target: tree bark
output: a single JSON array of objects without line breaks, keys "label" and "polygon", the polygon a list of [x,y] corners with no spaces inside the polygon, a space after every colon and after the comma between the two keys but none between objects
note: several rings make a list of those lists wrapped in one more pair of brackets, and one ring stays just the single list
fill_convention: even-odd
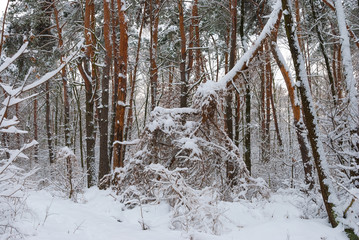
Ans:
[{"label": "tree bark", "polygon": [[109,107],[109,92],[110,74],[112,59],[112,47],[111,43],[110,22],[111,19],[110,12],[109,2],[107,0],[103,0],[104,16],[103,32],[104,36],[105,50],[105,66],[103,69],[103,74],[101,84],[102,91],[101,92],[101,105],[99,108],[99,132],[100,136],[99,157],[99,165],[98,182],[100,187],[102,186],[106,188],[107,182],[102,185],[101,180],[102,182],[103,177],[110,173],[111,170],[110,165],[110,160],[108,152],[109,148],[108,149],[109,138],[108,140]]},{"label": "tree bark", "polygon": [[[313,158],[317,171],[322,196],[329,220],[329,221],[334,228],[338,225],[338,218],[343,214],[336,211],[338,200],[330,178],[328,164],[326,160],[322,143],[319,136],[318,122],[317,121],[316,113],[311,96],[307,75],[305,71],[304,60],[299,47],[298,40],[291,13],[291,9],[287,1],[288,0],[281,0],[283,9],[287,14],[284,15],[285,27],[288,41],[296,74],[296,79],[299,86],[299,92],[302,103],[305,120],[305,124],[308,130],[308,137],[311,145]],[[349,230],[353,232],[350,228]]]},{"label": "tree bark", "polygon": [[150,12],[150,67],[150,73],[151,95],[151,110],[153,110],[156,106],[157,97],[158,75],[158,68],[156,62],[157,55],[158,35],[159,16],[160,6],[160,2],[159,0],[155,0],[155,9],[153,9],[153,4],[154,6],[153,0],[150,0],[149,8]]},{"label": "tree bark", "polygon": [[[347,29],[345,14],[343,6],[341,1],[335,0],[334,3],[336,9],[336,13],[341,41],[341,50],[342,62],[344,73],[344,80],[345,78],[347,97],[349,114],[348,115],[348,122],[350,133],[349,131],[351,142],[351,151],[356,154],[359,150],[359,129],[358,122],[359,106],[357,98],[358,92],[357,93],[356,80],[354,76],[353,62],[352,64],[349,36]],[[359,157],[356,156],[351,159],[351,164],[352,168],[351,172],[352,182],[355,187],[359,188],[359,172],[358,168],[359,164]]]},{"label": "tree bark", "polygon": [[[231,16],[231,30],[230,47],[229,66],[229,70],[231,70],[234,66],[236,59],[236,47],[237,25],[237,0],[231,0],[230,10]],[[233,96],[232,92],[228,92],[225,101],[226,99],[225,117],[226,115],[226,131],[229,137],[229,138],[233,140],[233,119],[232,112]]]},{"label": "tree bark", "polygon": [[[37,109],[38,105],[37,98],[36,96],[34,100],[33,111],[33,117],[34,123],[33,121],[34,133],[34,140],[37,141],[38,141],[38,128],[37,117],[38,113]],[[35,145],[34,148],[34,158],[35,164],[38,160],[38,145]]]},{"label": "tree bark", "polygon": [[116,108],[116,102],[118,98],[118,87],[119,65],[119,49],[118,44],[117,33],[116,29],[119,25],[119,21],[117,12],[116,11],[116,0],[111,0],[110,5],[111,13],[112,33],[111,37],[112,41],[113,63],[114,67],[113,68],[112,89],[113,89],[112,95],[111,122],[110,128],[109,151],[109,159],[113,159],[113,146],[115,131]]},{"label": "tree bark", "polygon": [[[71,143],[70,134],[70,106],[68,96],[68,81],[66,69],[66,66],[64,66],[61,71],[61,75],[63,86],[63,91],[64,113],[64,124],[65,142],[65,146],[70,147]],[[61,54],[60,59],[61,64],[65,63],[64,62],[64,50],[63,48],[64,46],[62,34],[62,27],[60,27],[58,10],[57,9],[54,1],[53,0],[52,6],[55,19],[58,38],[58,46],[60,50]]]},{"label": "tree bark", "polygon": [[183,4],[183,0],[178,0],[179,21],[179,25],[181,42],[181,47],[180,68],[181,86],[180,107],[183,108],[188,106],[187,99],[188,101],[188,84],[186,76],[186,38],[185,34],[184,17]]},{"label": "tree bark", "polygon": [[50,164],[54,163],[54,155],[52,143],[51,125],[50,114],[50,88],[48,80],[45,85],[45,89],[46,93],[45,98],[45,103],[46,109],[45,118],[46,130],[48,147]]},{"label": "tree bark", "polygon": [[[93,38],[94,30],[94,2],[90,0],[86,0],[85,11],[85,19],[84,23],[85,31],[85,36],[86,50],[85,52],[86,58],[84,61],[84,68],[81,63],[77,65],[85,83],[86,99],[86,112],[85,116],[86,122],[86,155],[87,177],[87,183],[89,188],[96,185],[95,160],[95,144],[94,103],[95,94],[96,88],[94,83],[95,79],[93,79],[94,75],[94,70],[95,66],[94,61],[94,36]],[[90,74],[89,65],[90,61],[92,70]]]},{"label": "tree bark", "polygon": [[113,169],[124,166],[124,158],[123,145],[118,143],[124,141],[124,132],[126,101],[127,77],[128,48],[128,23],[125,11],[126,9],[125,1],[121,0],[117,0],[118,8],[118,13],[120,29],[119,57],[119,74],[117,79],[118,83],[118,89],[115,89],[117,92],[116,108],[115,127],[113,154]]}]

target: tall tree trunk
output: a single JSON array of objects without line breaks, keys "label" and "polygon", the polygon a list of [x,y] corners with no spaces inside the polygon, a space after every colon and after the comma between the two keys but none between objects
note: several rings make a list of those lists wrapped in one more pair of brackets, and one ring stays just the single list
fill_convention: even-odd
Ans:
[{"label": "tall tree trunk", "polygon": [[[93,79],[94,75],[94,44],[93,40],[94,28],[93,30],[94,22],[94,2],[91,0],[86,0],[85,11],[85,19],[84,23],[85,29],[85,36],[86,50],[85,52],[86,58],[84,62],[84,68],[81,63],[77,65],[85,83],[86,99],[86,112],[85,116],[86,122],[86,155],[87,177],[88,188],[96,185],[95,160],[95,135],[94,102],[96,88],[94,83],[95,79]],[[92,71],[90,73],[89,66],[90,62]]]},{"label": "tall tree trunk", "polygon": [[[296,74],[296,79],[299,85],[299,91],[302,103],[305,120],[305,124],[308,130],[308,137],[311,145],[312,153],[317,172],[322,196],[326,210],[328,215],[329,221],[333,227],[338,226],[338,222],[343,213],[337,210],[339,201],[338,201],[335,190],[331,182],[329,169],[322,143],[320,139],[316,111],[311,96],[308,79],[305,70],[304,60],[299,47],[298,40],[291,13],[291,8],[289,5],[287,0],[281,0],[282,2],[283,11],[288,13],[284,15],[285,27],[288,41]],[[346,231],[349,237],[353,239],[357,239],[355,234],[353,229],[349,227]],[[356,238],[352,238],[354,235]]]},{"label": "tall tree trunk", "polygon": [[124,166],[124,158],[123,145],[118,143],[123,141],[124,137],[124,132],[126,100],[127,78],[128,47],[128,23],[125,11],[126,11],[126,6],[124,0],[117,0],[118,8],[118,12],[120,28],[119,58],[119,66],[118,89],[114,89],[117,93],[116,109],[114,142],[113,159],[113,168],[122,167]]},{"label": "tall tree trunk", "polygon": [[185,34],[184,17],[183,4],[183,0],[178,0],[179,21],[179,25],[181,42],[181,49],[180,66],[181,86],[180,106],[181,108],[189,106],[188,105],[187,101],[188,99],[188,84],[186,76],[186,38]]},{"label": "tall tree trunk", "polygon": [[[237,17],[237,0],[231,0],[230,8],[231,18],[231,30],[230,47],[229,66],[229,70],[231,70],[234,66],[236,58],[236,49]],[[226,131],[229,137],[229,138],[233,140],[233,126],[232,111],[232,107],[233,97],[232,92],[229,92],[226,97],[225,99],[226,103],[226,108],[225,112],[226,118]]]},{"label": "tall tree trunk", "polygon": [[110,134],[109,145],[109,159],[112,160],[113,158],[113,146],[115,131],[116,108],[116,102],[118,98],[117,96],[118,94],[118,87],[119,65],[119,51],[116,27],[120,26],[119,25],[118,13],[116,11],[116,0],[111,0],[110,5],[111,13],[112,33],[111,37],[112,41],[113,63],[114,68],[113,69],[112,87],[113,91],[112,93],[111,116]]},{"label": "tall tree trunk", "polygon": [[[244,161],[249,172],[251,173],[251,125],[250,127],[251,121],[251,93],[250,84],[247,78],[245,72],[243,75],[244,79],[245,89],[245,117],[244,150]],[[240,34],[243,51],[246,52],[247,50],[247,44],[245,38],[246,38],[244,34],[244,27],[245,5],[245,0],[241,1],[240,9],[241,13],[240,18],[240,23],[239,34]]]},{"label": "tall tree trunk", "polygon": [[[236,54],[237,20],[237,0],[231,0],[230,8],[231,18],[231,36],[230,47],[229,66],[229,70],[230,70],[234,67],[236,59]],[[225,99],[226,103],[225,114],[226,128],[226,132],[231,140],[234,140],[233,127],[233,118],[232,113],[233,95],[232,91],[229,91]],[[227,160],[226,163],[226,172],[228,180],[232,180],[234,176],[233,169],[235,169],[234,164],[234,163]],[[237,110],[236,115],[239,114],[239,108],[235,109]],[[239,99],[237,98],[237,102],[235,103],[237,103]],[[239,122],[239,118],[238,116],[238,120]],[[237,121],[236,124],[238,124]]]},{"label": "tall tree trunk", "polygon": [[110,20],[111,20],[109,3],[107,0],[103,0],[104,16],[103,32],[104,36],[105,48],[105,66],[103,69],[103,74],[101,84],[101,105],[99,108],[99,132],[100,136],[99,161],[99,166],[98,181],[100,186],[106,187],[108,182],[104,183],[104,185],[101,185],[102,178],[111,172],[110,164],[110,160],[108,152],[108,142],[109,144],[108,134],[109,104],[109,92],[110,74],[112,59],[111,32],[110,34]]},{"label": "tall tree trunk", "polygon": [[[358,153],[359,149],[359,129],[358,122],[359,106],[357,98],[358,94],[356,84],[356,80],[354,77],[354,71],[351,56],[350,44],[349,39],[349,35],[347,30],[346,19],[343,6],[341,0],[335,0],[334,3],[336,9],[336,13],[341,41],[341,49],[342,63],[344,71],[344,77],[346,85],[347,91],[348,111],[349,109],[348,123],[350,130],[351,148],[354,153]],[[351,173],[352,181],[355,187],[359,188],[359,172],[358,168],[359,164],[359,157],[353,157],[351,160],[351,164],[352,168]]]}]

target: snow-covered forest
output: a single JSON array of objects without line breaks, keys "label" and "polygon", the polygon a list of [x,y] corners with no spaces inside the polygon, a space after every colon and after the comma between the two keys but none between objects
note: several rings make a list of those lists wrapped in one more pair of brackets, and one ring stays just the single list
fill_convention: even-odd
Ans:
[{"label": "snow-covered forest", "polygon": [[359,0],[64,0],[1,0],[5,10],[0,15],[0,185],[0,240],[21,239],[43,240],[134,239],[188,239],[192,240],[215,239],[359,240],[359,106],[358,99],[359,63]]}]

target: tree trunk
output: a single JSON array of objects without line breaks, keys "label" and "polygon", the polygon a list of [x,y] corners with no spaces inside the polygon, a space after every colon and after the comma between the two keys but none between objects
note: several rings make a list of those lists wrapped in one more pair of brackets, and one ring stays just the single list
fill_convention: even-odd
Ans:
[{"label": "tree trunk", "polygon": [[47,81],[45,85],[45,89],[46,93],[45,98],[46,112],[45,116],[46,130],[48,147],[50,164],[54,163],[54,155],[52,143],[51,125],[50,118],[50,97],[49,82]]},{"label": "tree trunk", "polygon": [[[334,228],[338,225],[338,220],[342,215],[342,213],[337,211],[336,209],[338,202],[337,196],[331,181],[328,164],[326,160],[322,143],[320,139],[316,113],[311,96],[308,79],[305,70],[304,60],[299,47],[298,40],[291,13],[291,9],[287,1],[288,0],[282,0],[283,11],[288,13],[284,15],[285,27],[288,41],[296,74],[296,79],[299,85],[299,91],[302,103],[305,120],[305,124],[308,130],[308,137],[311,145],[314,161],[317,171],[322,196],[329,220],[329,221]],[[347,230],[354,234],[353,229],[349,229]]]},{"label": "tree trunk", "polygon": [[[142,34],[143,28],[145,21],[146,1],[144,7],[144,8],[142,16],[141,26],[140,27],[138,39],[136,56],[134,69],[133,74],[131,80],[131,85],[130,100],[129,98],[130,103],[127,117],[125,131],[125,135],[124,137],[126,141],[129,139],[129,132],[131,132],[133,120],[133,119],[134,96],[136,84],[137,72],[139,62],[139,58],[141,46]],[[126,147],[124,147],[124,151],[126,152]]]},{"label": "tree trunk", "polygon": [[[249,172],[250,174],[251,172],[251,128],[250,123],[251,125],[251,92],[250,85],[245,73],[243,73],[244,80],[245,84],[245,121],[244,148],[244,161]],[[245,0],[241,1],[240,9],[241,9],[239,34],[240,34],[243,51],[246,52],[247,50],[246,46],[247,44],[245,39],[244,30],[244,22],[245,10],[244,6]]]},{"label": "tree trunk", "polygon": [[329,58],[325,50],[324,41],[324,40],[321,33],[321,29],[319,29],[319,20],[317,16],[317,13],[315,8],[315,4],[316,0],[311,0],[310,2],[312,13],[313,18],[315,22],[315,30],[317,34],[319,40],[320,48],[322,54],[324,58],[329,81],[331,92],[332,97],[334,105],[338,104],[337,103],[337,95],[336,93],[334,80],[332,72],[330,68]]},{"label": "tree trunk", "polygon": [[[84,23],[85,27],[86,58],[84,62],[84,67],[82,67],[81,62],[78,66],[80,72],[83,78],[85,83],[86,99],[86,112],[85,116],[86,122],[86,155],[87,177],[88,188],[96,185],[95,160],[95,127],[94,120],[94,95],[95,89],[94,83],[95,79],[93,79],[94,75],[94,47],[93,37],[94,29],[93,30],[94,22],[94,2],[90,0],[86,0],[85,13],[85,19]],[[90,61],[92,70],[90,74],[89,65]]]},{"label": "tree trunk", "polygon": [[180,106],[182,108],[189,106],[188,105],[187,101],[188,97],[188,84],[186,76],[186,38],[185,34],[184,17],[183,4],[183,0],[178,0],[179,21],[179,25],[181,42],[181,47],[180,68],[181,87]]},{"label": "tree trunk", "polygon": [[[70,123],[69,125],[70,117],[70,106],[68,96],[68,80],[67,76],[66,67],[63,67],[61,71],[61,75],[63,86],[63,90],[64,112],[64,124],[65,142],[65,146],[70,147],[71,143],[70,134]],[[62,27],[60,27],[58,12],[54,1],[53,0],[52,6],[55,19],[57,32],[58,36],[58,46],[60,50],[61,54],[60,59],[61,64],[65,63],[64,62],[63,46]]]},{"label": "tree trunk", "polygon": [[301,110],[299,104],[299,100],[297,94],[297,90],[296,86],[294,82],[290,76],[289,69],[285,62],[284,63],[284,58],[280,52],[279,48],[278,48],[276,43],[276,39],[272,39],[271,46],[272,54],[281,72],[285,82],[288,92],[292,110],[294,118],[293,119],[298,142],[302,160],[303,164],[305,177],[305,182],[308,187],[309,191],[314,187],[313,170],[309,153],[309,144],[307,140],[307,136],[305,134],[305,128],[302,121]]},{"label": "tree trunk", "polygon": [[[230,8],[231,18],[231,30],[230,47],[229,66],[229,70],[231,70],[234,66],[236,58],[236,36],[237,30],[237,0],[231,0]],[[226,131],[229,137],[229,138],[233,140],[233,128],[232,109],[233,97],[232,92],[228,92],[228,93],[225,100],[226,102],[226,108],[225,112],[226,118]]]},{"label": "tree trunk", "polygon": [[99,161],[99,166],[98,181],[100,187],[106,187],[108,183],[107,181],[103,186],[101,182],[104,176],[110,173],[111,170],[110,165],[110,160],[108,152],[108,141],[109,143],[108,134],[108,125],[109,113],[108,109],[109,103],[109,90],[110,74],[112,59],[112,51],[110,29],[110,20],[111,20],[109,3],[107,0],[103,0],[104,16],[103,32],[104,36],[105,48],[105,66],[103,69],[103,74],[101,84],[102,91],[101,92],[101,105],[99,108],[99,132],[100,136]]},{"label": "tree trunk", "polygon": [[155,5],[155,9],[153,9],[153,0],[150,0],[149,8],[150,10],[150,73],[151,95],[151,110],[153,110],[156,106],[157,97],[158,75],[158,68],[156,62],[157,55],[158,35],[159,16],[160,6],[160,1],[158,0],[154,0],[156,1]]},{"label": "tree trunk", "polygon": [[80,156],[81,168],[84,169],[84,164],[83,147],[83,137],[82,120],[82,112],[81,108],[80,97],[79,95],[76,87],[73,88],[73,89],[77,107],[77,112],[79,119],[78,118],[79,130],[79,138]]},{"label": "tree trunk", "polygon": [[120,30],[119,57],[119,66],[118,89],[114,89],[117,93],[116,109],[114,142],[113,157],[113,169],[124,166],[124,158],[123,145],[118,143],[123,141],[124,137],[124,131],[126,100],[127,78],[128,47],[128,23],[125,11],[126,11],[125,1],[117,0],[118,7],[118,11]]},{"label": "tree trunk", "polygon": [[[350,45],[345,16],[344,9],[340,0],[335,0],[334,3],[336,9],[336,13],[341,41],[341,49],[342,63],[344,71],[344,78],[346,83],[347,93],[348,108],[349,112],[348,121],[350,132],[349,131],[351,142],[351,150],[357,154],[359,150],[359,142],[358,109],[359,105],[358,103],[357,96],[358,94],[356,86],[356,80],[354,77],[354,71],[352,62],[351,55]],[[351,160],[351,165],[352,167],[351,174],[353,185],[359,189],[359,172],[358,168],[359,164],[359,157],[353,157]]]},{"label": "tree trunk", "polygon": [[[34,133],[34,140],[38,141],[38,131],[37,114],[37,109],[38,105],[37,102],[37,98],[36,96],[34,100],[33,111],[33,117],[34,123],[33,121]],[[34,158],[35,164],[38,161],[38,144],[34,146]]]},{"label": "tree trunk", "polygon": [[115,10],[116,3],[114,2],[117,0],[111,0],[110,5],[111,12],[112,34],[111,36],[112,40],[113,63],[114,66],[113,71],[112,86],[113,92],[112,91],[112,96],[111,123],[110,128],[109,151],[109,160],[113,159],[113,146],[115,131],[116,108],[116,102],[118,98],[117,96],[118,94],[118,87],[119,65],[119,52],[116,27],[119,26],[119,22],[118,15]]}]

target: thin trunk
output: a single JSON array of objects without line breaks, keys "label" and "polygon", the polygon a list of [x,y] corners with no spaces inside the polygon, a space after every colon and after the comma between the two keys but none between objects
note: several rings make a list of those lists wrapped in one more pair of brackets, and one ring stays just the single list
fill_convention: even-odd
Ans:
[{"label": "thin trunk", "polygon": [[[143,11],[141,24],[139,32],[138,40],[137,45],[137,49],[135,62],[133,74],[131,78],[131,85],[130,100],[129,98],[130,103],[126,122],[125,135],[126,142],[129,138],[129,132],[131,132],[133,120],[133,114],[134,98],[134,94],[136,85],[137,71],[139,62],[139,58],[141,46],[142,34],[143,28],[145,21],[146,2]],[[124,148],[124,151],[126,151],[126,148]]]},{"label": "thin trunk", "polygon": [[155,5],[155,9],[153,9],[153,0],[150,0],[149,8],[150,10],[150,72],[151,94],[151,110],[153,110],[156,106],[157,97],[158,79],[158,68],[156,62],[157,55],[158,35],[159,16],[160,6],[160,1],[158,0],[154,0],[156,1]]},{"label": "thin trunk", "polygon": [[271,138],[270,135],[270,128],[271,116],[270,112],[271,109],[270,100],[272,96],[272,73],[270,60],[269,55],[269,48],[267,43],[263,46],[265,46],[265,57],[266,61],[265,68],[265,87],[266,91],[265,96],[265,147],[267,155],[269,155],[270,143]]},{"label": "thin trunk", "polygon": [[235,107],[234,129],[234,142],[236,146],[239,146],[240,126],[240,114],[241,108],[240,110],[241,101],[239,93],[236,90],[235,95],[235,103],[236,109]]},{"label": "thin trunk", "polygon": [[0,54],[2,51],[3,44],[4,42],[5,24],[6,17],[10,1],[11,0],[7,0],[7,2],[3,16],[2,27],[1,32],[0,47]]},{"label": "thin trunk", "polygon": [[[63,90],[64,112],[64,125],[65,131],[64,129],[65,137],[65,146],[70,147],[71,143],[70,134],[70,106],[68,96],[68,80],[67,76],[66,67],[63,67],[61,71],[61,75],[63,86]],[[58,12],[58,11],[54,2],[52,6],[55,19],[57,32],[58,36],[58,46],[60,50],[61,54],[60,59],[61,64],[65,63],[64,62],[63,45],[64,45],[62,35],[62,27],[60,27]]]},{"label": "thin trunk", "polygon": [[46,93],[45,98],[46,111],[45,118],[46,127],[47,139],[49,155],[50,164],[54,163],[54,155],[52,143],[51,125],[50,118],[50,89],[48,80],[45,85],[45,89]]},{"label": "thin trunk", "polygon": [[[36,96],[34,100],[33,111],[33,118],[34,136],[34,140],[37,141],[38,141],[38,131],[37,114],[37,109],[38,105],[37,98]],[[36,164],[38,160],[38,145],[35,145],[34,148],[34,160]]]},{"label": "thin trunk", "polygon": [[[21,148],[20,141],[20,134],[18,133],[16,133],[16,137],[17,147],[19,149]],[[15,115],[18,120],[19,118],[19,104],[16,104],[15,107]]]},{"label": "thin trunk", "polygon": [[315,26],[315,30],[317,34],[319,40],[320,48],[321,51],[325,61],[325,64],[328,76],[330,87],[334,105],[338,104],[337,103],[337,95],[335,89],[335,85],[333,76],[332,72],[330,68],[329,58],[325,50],[324,41],[324,40],[321,33],[321,29],[319,28],[319,24],[320,24],[318,19],[316,10],[315,5],[315,0],[311,0],[310,2],[311,6],[312,14],[314,21],[316,21]]},{"label": "thin trunk", "polygon": [[109,160],[113,159],[113,146],[115,130],[116,106],[117,97],[118,93],[117,88],[118,90],[118,79],[117,79],[119,75],[119,52],[117,40],[117,34],[116,36],[117,31],[116,27],[119,26],[119,22],[118,15],[115,10],[115,0],[111,0],[110,5],[111,12],[112,34],[111,36],[112,40],[113,63],[114,67],[113,69],[112,88],[112,100],[111,117],[109,146]]},{"label": "thin trunk", "polygon": [[[192,70],[193,66],[194,58],[193,58],[194,40],[194,25],[193,8],[193,3],[192,5],[192,10],[191,23],[189,27],[189,36],[188,51],[188,55],[187,53],[188,59],[188,63],[186,71],[186,73],[188,81],[190,80]],[[196,78],[194,82],[198,81],[197,80]]]},{"label": "thin trunk", "polygon": [[[196,81],[199,81],[201,77],[201,59],[200,40],[199,22],[198,7],[198,0],[194,0],[192,12],[193,21],[194,31],[194,45],[196,49],[195,52],[195,58],[196,62],[195,71],[195,77]],[[217,75],[216,79],[218,79],[218,69],[219,71],[218,62],[217,65]]]},{"label": "thin trunk", "polygon": [[337,66],[337,88],[339,102],[343,97],[343,87],[342,74],[343,76],[342,69],[342,59],[341,48],[341,44],[339,44],[339,47],[337,49],[337,62],[336,60]]},{"label": "thin trunk", "polygon": [[[260,92],[261,96],[260,97],[261,101],[260,110],[259,115],[260,113],[261,129],[261,159],[264,163],[269,161],[268,151],[268,147],[266,143],[267,138],[266,131],[266,116],[265,112],[266,96],[266,92],[265,88],[266,82],[266,75],[265,66],[267,65],[262,65],[260,68],[261,73],[260,74],[261,83]],[[260,49],[260,53],[263,54],[263,46],[261,46]]]},{"label": "thin trunk", "polygon": [[[272,92],[270,100],[271,102],[272,111],[273,115],[273,119],[275,127],[278,143],[281,148],[283,145],[282,139],[280,133],[278,121],[277,116],[276,109],[274,103],[274,97]],[[271,86],[273,84],[272,82]],[[272,89],[274,88],[272,87],[271,87]]]},{"label": "thin trunk", "polygon": [[78,118],[79,130],[79,138],[80,156],[81,168],[84,169],[84,164],[83,147],[83,137],[82,120],[82,112],[81,107],[80,96],[79,95],[76,87],[73,88],[74,92],[74,96],[76,101],[77,108],[77,112],[79,119]]}]

